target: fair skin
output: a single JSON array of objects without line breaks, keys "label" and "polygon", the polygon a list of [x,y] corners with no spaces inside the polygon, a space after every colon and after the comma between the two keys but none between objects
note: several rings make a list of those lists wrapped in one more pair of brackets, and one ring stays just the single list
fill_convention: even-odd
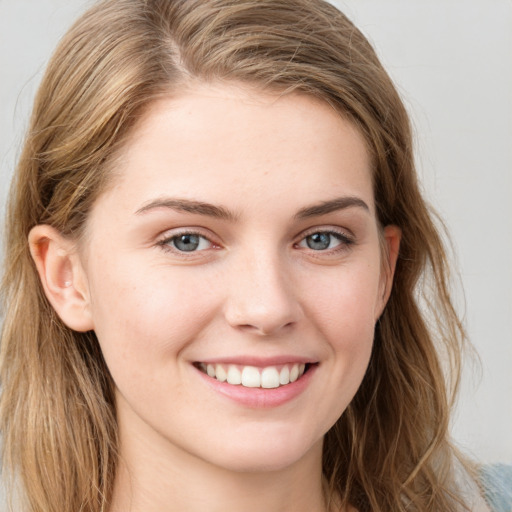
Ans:
[{"label": "fair skin", "polygon": [[321,466],[323,436],[343,412],[361,384],[371,353],[375,323],[383,310],[390,291],[401,233],[395,226],[380,229],[376,220],[369,157],[361,135],[326,104],[299,94],[276,96],[226,84],[194,86],[181,96],[159,100],[145,113],[118,160],[113,185],[101,195],[90,214],[84,239],[77,245],[46,225],[32,229],[29,242],[49,300],[67,326],[80,331],[94,329],[116,386],[121,458],[110,512],[237,511],[325,511]]}]

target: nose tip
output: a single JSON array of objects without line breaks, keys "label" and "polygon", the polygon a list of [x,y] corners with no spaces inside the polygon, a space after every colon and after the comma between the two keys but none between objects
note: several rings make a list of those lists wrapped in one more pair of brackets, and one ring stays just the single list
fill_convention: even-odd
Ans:
[{"label": "nose tip", "polygon": [[229,324],[236,329],[263,336],[269,336],[292,327],[296,322],[287,316],[278,316],[275,314],[269,314],[263,309],[259,311],[254,310],[248,311],[246,310],[245,314],[239,315],[227,315]]},{"label": "nose tip", "polygon": [[228,323],[236,329],[263,336],[269,336],[291,328],[298,322],[301,316],[301,308],[296,296],[293,285],[283,272],[275,265],[263,265],[260,260],[252,269],[232,275],[232,283],[229,297],[226,303],[225,316]]}]

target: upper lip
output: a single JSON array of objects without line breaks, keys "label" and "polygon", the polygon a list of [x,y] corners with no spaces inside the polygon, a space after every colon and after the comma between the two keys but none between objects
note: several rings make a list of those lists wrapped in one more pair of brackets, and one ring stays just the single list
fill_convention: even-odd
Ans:
[{"label": "upper lip", "polygon": [[211,364],[230,364],[244,366],[267,367],[288,364],[300,364],[317,363],[318,360],[302,356],[286,355],[279,356],[268,357],[252,356],[239,356],[221,357],[207,358],[195,361],[196,363]]}]

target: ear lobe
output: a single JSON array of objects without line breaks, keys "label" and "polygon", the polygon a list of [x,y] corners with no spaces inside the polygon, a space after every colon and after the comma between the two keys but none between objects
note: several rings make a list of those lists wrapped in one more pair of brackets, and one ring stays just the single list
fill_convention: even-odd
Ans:
[{"label": "ear lobe", "polygon": [[45,294],[50,303],[63,322],[69,327],[76,331],[85,332],[93,329],[93,324],[90,309],[89,293],[86,284],[84,272],[73,242],[65,238],[53,227],[46,225],[38,225],[31,230],[28,238],[30,251],[38,272]]},{"label": "ear lobe", "polygon": [[376,319],[381,315],[386,305],[392,290],[394,275],[399,252],[401,237],[401,231],[399,227],[394,225],[388,225],[383,229],[382,238],[382,256],[383,260],[381,274],[381,289],[382,291],[380,304],[378,308]]}]

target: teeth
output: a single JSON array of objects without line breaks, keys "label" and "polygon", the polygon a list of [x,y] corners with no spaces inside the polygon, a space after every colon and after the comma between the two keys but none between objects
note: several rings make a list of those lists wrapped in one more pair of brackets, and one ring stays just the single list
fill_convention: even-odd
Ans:
[{"label": "teeth", "polygon": [[293,365],[290,371],[290,377],[289,375],[290,382],[295,382],[297,379],[299,375],[299,369],[298,365]]},{"label": "teeth", "polygon": [[261,376],[261,387],[266,388],[275,388],[279,387],[280,383],[280,375],[275,367],[269,367],[262,370]]},{"label": "teeth", "polygon": [[288,384],[290,381],[290,373],[289,368],[286,364],[282,369],[279,375],[279,383],[282,385]]},{"label": "teeth", "polygon": [[201,363],[197,366],[209,376],[222,382],[226,382],[233,385],[240,385],[251,388],[264,388],[268,389],[275,388],[294,382],[304,374],[306,365],[297,363],[283,365],[280,371],[274,366],[259,368],[252,366],[239,367],[235,365],[227,365],[227,372],[226,365],[218,364],[207,364]]},{"label": "teeth", "polygon": [[234,385],[238,385],[242,383],[241,373],[236,366],[231,365],[228,367],[227,378],[227,382],[230,384]]},{"label": "teeth", "polygon": [[257,367],[247,366],[243,368],[241,382],[244,387],[260,387],[261,383],[261,377]]},{"label": "teeth", "polygon": [[221,382],[225,382],[227,379],[227,374],[224,368],[220,365],[216,365],[216,369],[214,377]]}]

